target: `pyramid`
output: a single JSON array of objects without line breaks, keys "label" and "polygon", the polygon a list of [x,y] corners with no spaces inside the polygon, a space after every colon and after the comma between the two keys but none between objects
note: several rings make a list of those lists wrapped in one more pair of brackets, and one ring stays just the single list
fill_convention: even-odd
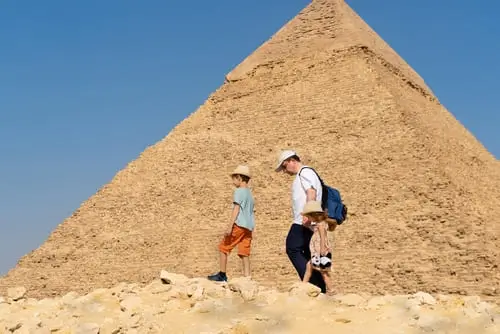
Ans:
[{"label": "pyramid", "polygon": [[[291,222],[290,196],[292,178],[273,172],[279,150],[295,148],[307,164],[314,166],[328,183],[340,189],[350,210],[348,221],[334,233],[334,281],[341,292],[410,293],[420,290],[437,293],[475,294],[497,299],[500,294],[500,170],[498,160],[442,106],[421,77],[342,0],[314,0],[225,77],[225,82],[193,113],[178,125],[163,139],[143,152],[55,229],[40,247],[21,258],[16,266],[0,279],[0,296],[10,286],[25,285],[29,295],[37,298],[63,294],[70,291],[83,292],[124,282],[147,283],[162,269],[192,276],[205,276],[219,269],[217,245],[229,218],[233,189],[228,174],[237,164],[247,163],[255,176],[251,184],[256,201],[256,229],[251,260],[254,279],[265,285],[285,289],[298,278],[284,251],[284,241]],[[241,275],[239,260],[235,254],[229,258],[229,278]]]}]

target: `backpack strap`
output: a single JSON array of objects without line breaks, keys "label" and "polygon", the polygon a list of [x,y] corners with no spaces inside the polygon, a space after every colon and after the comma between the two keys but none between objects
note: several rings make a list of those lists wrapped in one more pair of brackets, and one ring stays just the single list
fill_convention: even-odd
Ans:
[{"label": "backpack strap", "polygon": [[323,187],[324,187],[324,183],[323,181],[317,172],[311,167],[305,166],[303,167],[302,167],[299,173],[299,181],[300,179],[300,172],[301,174],[302,170],[308,168],[306,169],[311,169],[316,175],[320,181],[320,182],[322,186]]}]

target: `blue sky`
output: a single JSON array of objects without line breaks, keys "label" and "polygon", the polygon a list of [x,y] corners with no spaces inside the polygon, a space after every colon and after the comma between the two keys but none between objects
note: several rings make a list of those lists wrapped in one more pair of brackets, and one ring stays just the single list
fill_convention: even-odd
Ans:
[{"label": "blue sky", "polygon": [[[14,266],[19,257],[38,247],[58,224],[145,148],[161,139],[179,122],[198,107],[223,81],[226,74],[307,4],[307,0],[200,1],[169,1],[89,0],[76,2],[63,0],[41,1],[6,1],[0,1],[0,275]],[[421,75],[441,101],[496,157],[500,158],[500,121],[498,96],[500,71],[498,63],[500,23],[497,19],[500,3],[495,1],[415,1],[383,0],[385,7],[374,1],[350,0],[349,4]]]}]

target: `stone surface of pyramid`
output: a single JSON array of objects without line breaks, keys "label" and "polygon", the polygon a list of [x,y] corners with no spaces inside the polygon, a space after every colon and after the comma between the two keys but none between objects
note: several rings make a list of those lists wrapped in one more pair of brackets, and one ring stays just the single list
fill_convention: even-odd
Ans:
[{"label": "stone surface of pyramid", "polygon": [[[0,279],[0,296],[10,286],[23,285],[28,288],[28,295],[39,297],[111,286],[119,282],[148,282],[162,269],[194,276],[204,276],[218,269],[217,245],[230,214],[232,187],[228,174],[237,164],[246,163],[252,168],[257,223],[252,260],[253,277],[263,284],[284,288],[298,279],[284,252],[284,239],[291,223],[290,198],[291,178],[273,172],[279,150],[295,147],[307,163],[314,166],[328,183],[340,189],[351,211],[348,220],[334,234],[334,279],[341,292],[404,293],[418,291],[488,295],[496,299],[500,293],[500,170],[498,162],[438,101],[423,79],[362,20],[345,2],[338,0],[314,0],[271,38],[226,76],[226,82],[197,110],[177,126],[162,140],[147,149],[54,230],[42,246],[21,258],[16,267]],[[229,263],[229,277],[240,276],[240,264],[234,254]]]}]

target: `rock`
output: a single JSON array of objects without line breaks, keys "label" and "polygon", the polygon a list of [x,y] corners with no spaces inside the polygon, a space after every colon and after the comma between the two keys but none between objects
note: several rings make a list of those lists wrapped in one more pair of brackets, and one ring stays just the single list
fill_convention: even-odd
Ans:
[{"label": "rock", "polygon": [[193,285],[188,288],[187,295],[193,300],[198,301],[203,300],[204,296],[204,287],[200,285]]},{"label": "rock", "polygon": [[189,280],[188,279],[185,275],[179,274],[170,273],[164,270],[163,269],[160,273],[160,280],[165,284],[172,284],[176,285],[180,284],[185,283]]},{"label": "rock", "polygon": [[140,312],[143,306],[142,305],[142,300],[140,297],[136,296],[129,296],[120,302],[121,310],[124,311],[131,312],[129,313],[134,314]]},{"label": "rock", "polygon": [[365,303],[366,299],[361,296],[356,294],[347,294],[345,295],[335,296],[335,300],[339,301],[342,305],[343,305],[351,307],[355,307],[359,306],[364,303]]},{"label": "rock", "polygon": [[23,326],[22,322],[18,320],[12,320],[8,322],[5,327],[8,331],[13,332],[17,331],[19,329]]},{"label": "rock", "polygon": [[221,307],[222,306],[220,301],[212,299],[207,299],[209,300],[205,300],[195,303],[191,310],[193,311],[191,312],[202,313],[208,313],[213,311]]},{"label": "rock", "polygon": [[14,288],[9,288],[7,291],[8,298],[9,298],[14,301],[17,301],[25,297],[26,291],[27,291],[25,287],[12,287]]},{"label": "rock", "polygon": [[248,325],[246,325],[242,323],[238,323],[231,328],[231,333],[234,334],[250,334],[251,332],[247,326]]},{"label": "rock", "polygon": [[463,297],[464,302],[463,305],[463,311],[464,315],[470,318],[476,318],[482,316],[492,317],[494,312],[493,309],[495,308],[491,304],[481,301],[480,297],[476,296],[470,296],[468,297]]},{"label": "rock", "polygon": [[313,284],[301,282],[297,282],[293,284],[289,290],[290,295],[295,296],[305,296],[314,298],[319,296],[321,292],[321,289]]},{"label": "rock", "polygon": [[105,318],[102,324],[101,324],[99,333],[102,334],[118,334],[123,328],[119,321],[117,319],[113,318]]},{"label": "rock", "polygon": [[251,301],[255,299],[258,293],[259,289],[257,283],[249,278],[245,277],[238,277],[240,278],[235,278],[230,281],[228,285],[231,291],[238,292],[245,301]]},{"label": "rock", "polygon": [[74,333],[77,334],[99,334],[100,330],[100,326],[94,323],[84,323],[79,325],[74,328]]},{"label": "rock", "polygon": [[0,304],[5,304],[3,303],[7,304],[8,303],[6,299],[4,297],[0,297]]},{"label": "rock", "polygon": [[147,291],[153,294],[160,294],[165,293],[171,290],[172,288],[171,284],[166,284],[161,281],[163,280],[155,280],[144,288],[144,291]]},{"label": "rock", "polygon": [[387,300],[385,296],[376,296],[369,299],[366,304],[365,309],[370,310],[378,309],[382,306],[386,305],[387,304]]},{"label": "rock", "polygon": [[441,294],[437,294],[436,296],[436,300],[440,302],[447,303],[445,302],[450,302],[453,298],[450,296]]},{"label": "rock", "polygon": [[340,332],[363,333],[369,329],[376,333],[442,332],[451,331],[470,333],[500,333],[500,319],[498,306],[482,301],[478,296],[460,296],[450,297],[443,295],[432,296],[423,292],[410,295],[376,296],[357,294],[336,295],[332,298],[320,293],[320,289],[311,284],[297,281],[285,292],[279,292],[274,289],[261,287],[253,280],[243,277],[234,279],[225,284],[218,284],[202,278],[188,279],[183,275],[168,273],[163,276],[169,283],[164,283],[158,279],[143,287],[136,284],[120,284],[110,289],[97,289],[80,296],[73,291],[61,297],[38,300],[22,297],[15,302],[10,298],[0,304],[0,332],[20,334],[80,333],[85,334],[176,333],[215,333],[219,334],[240,333],[302,333],[306,331],[327,331],[333,324]]},{"label": "rock", "polygon": [[56,332],[59,331],[64,328],[65,324],[67,324],[66,320],[64,320],[60,318],[65,318],[67,317],[63,317],[59,318],[49,319],[42,321],[42,323],[43,327],[49,329],[51,333],[52,332]]},{"label": "rock", "polygon": [[446,328],[450,327],[451,321],[450,319],[443,317],[439,315],[423,314],[413,321],[410,322],[410,325],[418,328],[424,332],[437,332],[446,331]]},{"label": "rock", "polygon": [[436,304],[436,300],[434,297],[427,293],[423,292],[416,292],[412,297],[418,301],[419,305],[434,305]]}]

